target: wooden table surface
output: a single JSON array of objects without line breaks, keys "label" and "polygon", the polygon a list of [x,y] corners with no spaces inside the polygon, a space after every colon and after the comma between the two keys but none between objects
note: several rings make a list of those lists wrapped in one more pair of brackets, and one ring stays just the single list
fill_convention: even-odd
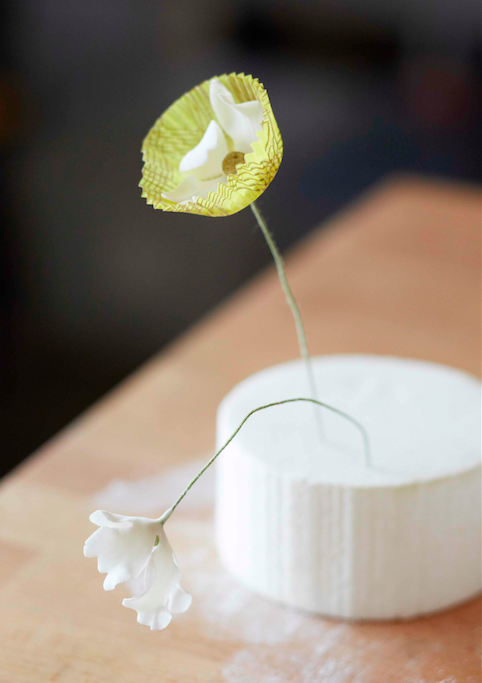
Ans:
[{"label": "wooden table surface", "polygon": [[[211,477],[206,478],[169,520],[168,534],[180,562],[184,587],[194,595],[191,610],[175,618],[166,631],[154,632],[136,623],[136,613],[121,606],[125,586],[105,594],[95,561],[82,557],[83,540],[94,530],[87,515],[102,503],[116,502],[115,512],[157,514],[175,498],[192,470],[191,460],[206,457],[213,445],[216,408],[221,398],[238,381],[263,367],[297,357],[293,323],[271,267],[87,412],[2,482],[0,502],[0,683],[75,683],[113,681],[117,683],[201,682],[256,683],[475,683],[479,681],[480,599],[434,616],[406,622],[354,624],[318,618],[278,606],[249,593],[224,572],[217,559],[212,539]],[[287,259],[288,275],[304,316],[312,354],[354,352],[387,354],[431,360],[480,374],[479,281],[480,192],[476,187],[404,177],[392,179],[374,189],[304,242]],[[246,213],[247,230],[253,219]]]}]

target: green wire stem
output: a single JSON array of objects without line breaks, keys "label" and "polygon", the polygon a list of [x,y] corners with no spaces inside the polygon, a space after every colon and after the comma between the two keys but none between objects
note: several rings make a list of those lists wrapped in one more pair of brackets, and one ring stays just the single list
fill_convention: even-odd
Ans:
[{"label": "green wire stem", "polygon": [[[262,215],[255,202],[252,202],[250,207],[265,238],[274,260],[281,285],[294,318],[300,352],[302,358],[305,364],[311,396],[314,400],[318,400],[318,395],[313,370],[311,357],[308,351],[305,330],[300,312],[287,280],[281,255]],[[321,420],[319,412],[317,412],[316,420],[319,433],[322,436]]]}]

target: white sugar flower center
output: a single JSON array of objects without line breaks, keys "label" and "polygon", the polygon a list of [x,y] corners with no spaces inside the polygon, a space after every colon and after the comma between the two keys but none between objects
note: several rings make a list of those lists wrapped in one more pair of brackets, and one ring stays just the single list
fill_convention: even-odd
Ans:
[{"label": "white sugar flower center", "polygon": [[244,161],[244,155],[252,151],[251,144],[257,140],[257,133],[261,128],[263,109],[261,103],[256,100],[236,104],[232,95],[227,88],[216,79],[210,81],[210,104],[217,119],[210,122],[200,142],[184,156],[179,165],[179,171],[186,176],[175,189],[162,195],[166,199],[178,203],[195,202],[198,197],[206,198],[209,192],[217,190],[219,183],[225,183],[228,175],[236,173],[236,166]]}]

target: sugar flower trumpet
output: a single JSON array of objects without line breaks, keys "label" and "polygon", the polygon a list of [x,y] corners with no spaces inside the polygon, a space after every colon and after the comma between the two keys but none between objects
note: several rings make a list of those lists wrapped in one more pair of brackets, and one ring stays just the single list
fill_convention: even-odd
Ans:
[{"label": "sugar flower trumpet", "polygon": [[141,183],[142,195],[155,209],[191,213],[215,217],[233,214],[248,206],[263,193],[277,173],[283,155],[283,144],[266,90],[254,77],[242,74],[227,74],[206,81],[182,96],[157,120],[144,141],[142,149],[144,163]]}]

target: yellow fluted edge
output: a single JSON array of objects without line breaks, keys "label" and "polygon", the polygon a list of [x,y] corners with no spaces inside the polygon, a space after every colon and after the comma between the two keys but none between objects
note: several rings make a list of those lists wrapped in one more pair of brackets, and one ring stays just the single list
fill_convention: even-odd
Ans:
[{"label": "yellow fluted edge", "polygon": [[197,214],[214,217],[231,215],[245,208],[260,196],[268,186],[276,174],[282,159],[283,143],[271,106],[267,92],[262,84],[250,75],[232,73],[215,77],[230,90],[237,104],[256,99],[263,105],[262,129],[257,134],[258,140],[252,143],[253,152],[245,155],[245,163],[237,165],[237,173],[227,176],[227,184],[220,183],[216,192],[210,192],[206,199],[199,198],[194,202],[181,204],[164,199],[161,195],[173,189],[182,181],[183,176],[179,171],[179,164],[184,155],[200,142],[210,121],[216,118],[209,102],[209,79],[185,94],[170,106],[156,122],[143,142],[142,151],[144,164],[141,178],[142,197],[156,209]]}]

